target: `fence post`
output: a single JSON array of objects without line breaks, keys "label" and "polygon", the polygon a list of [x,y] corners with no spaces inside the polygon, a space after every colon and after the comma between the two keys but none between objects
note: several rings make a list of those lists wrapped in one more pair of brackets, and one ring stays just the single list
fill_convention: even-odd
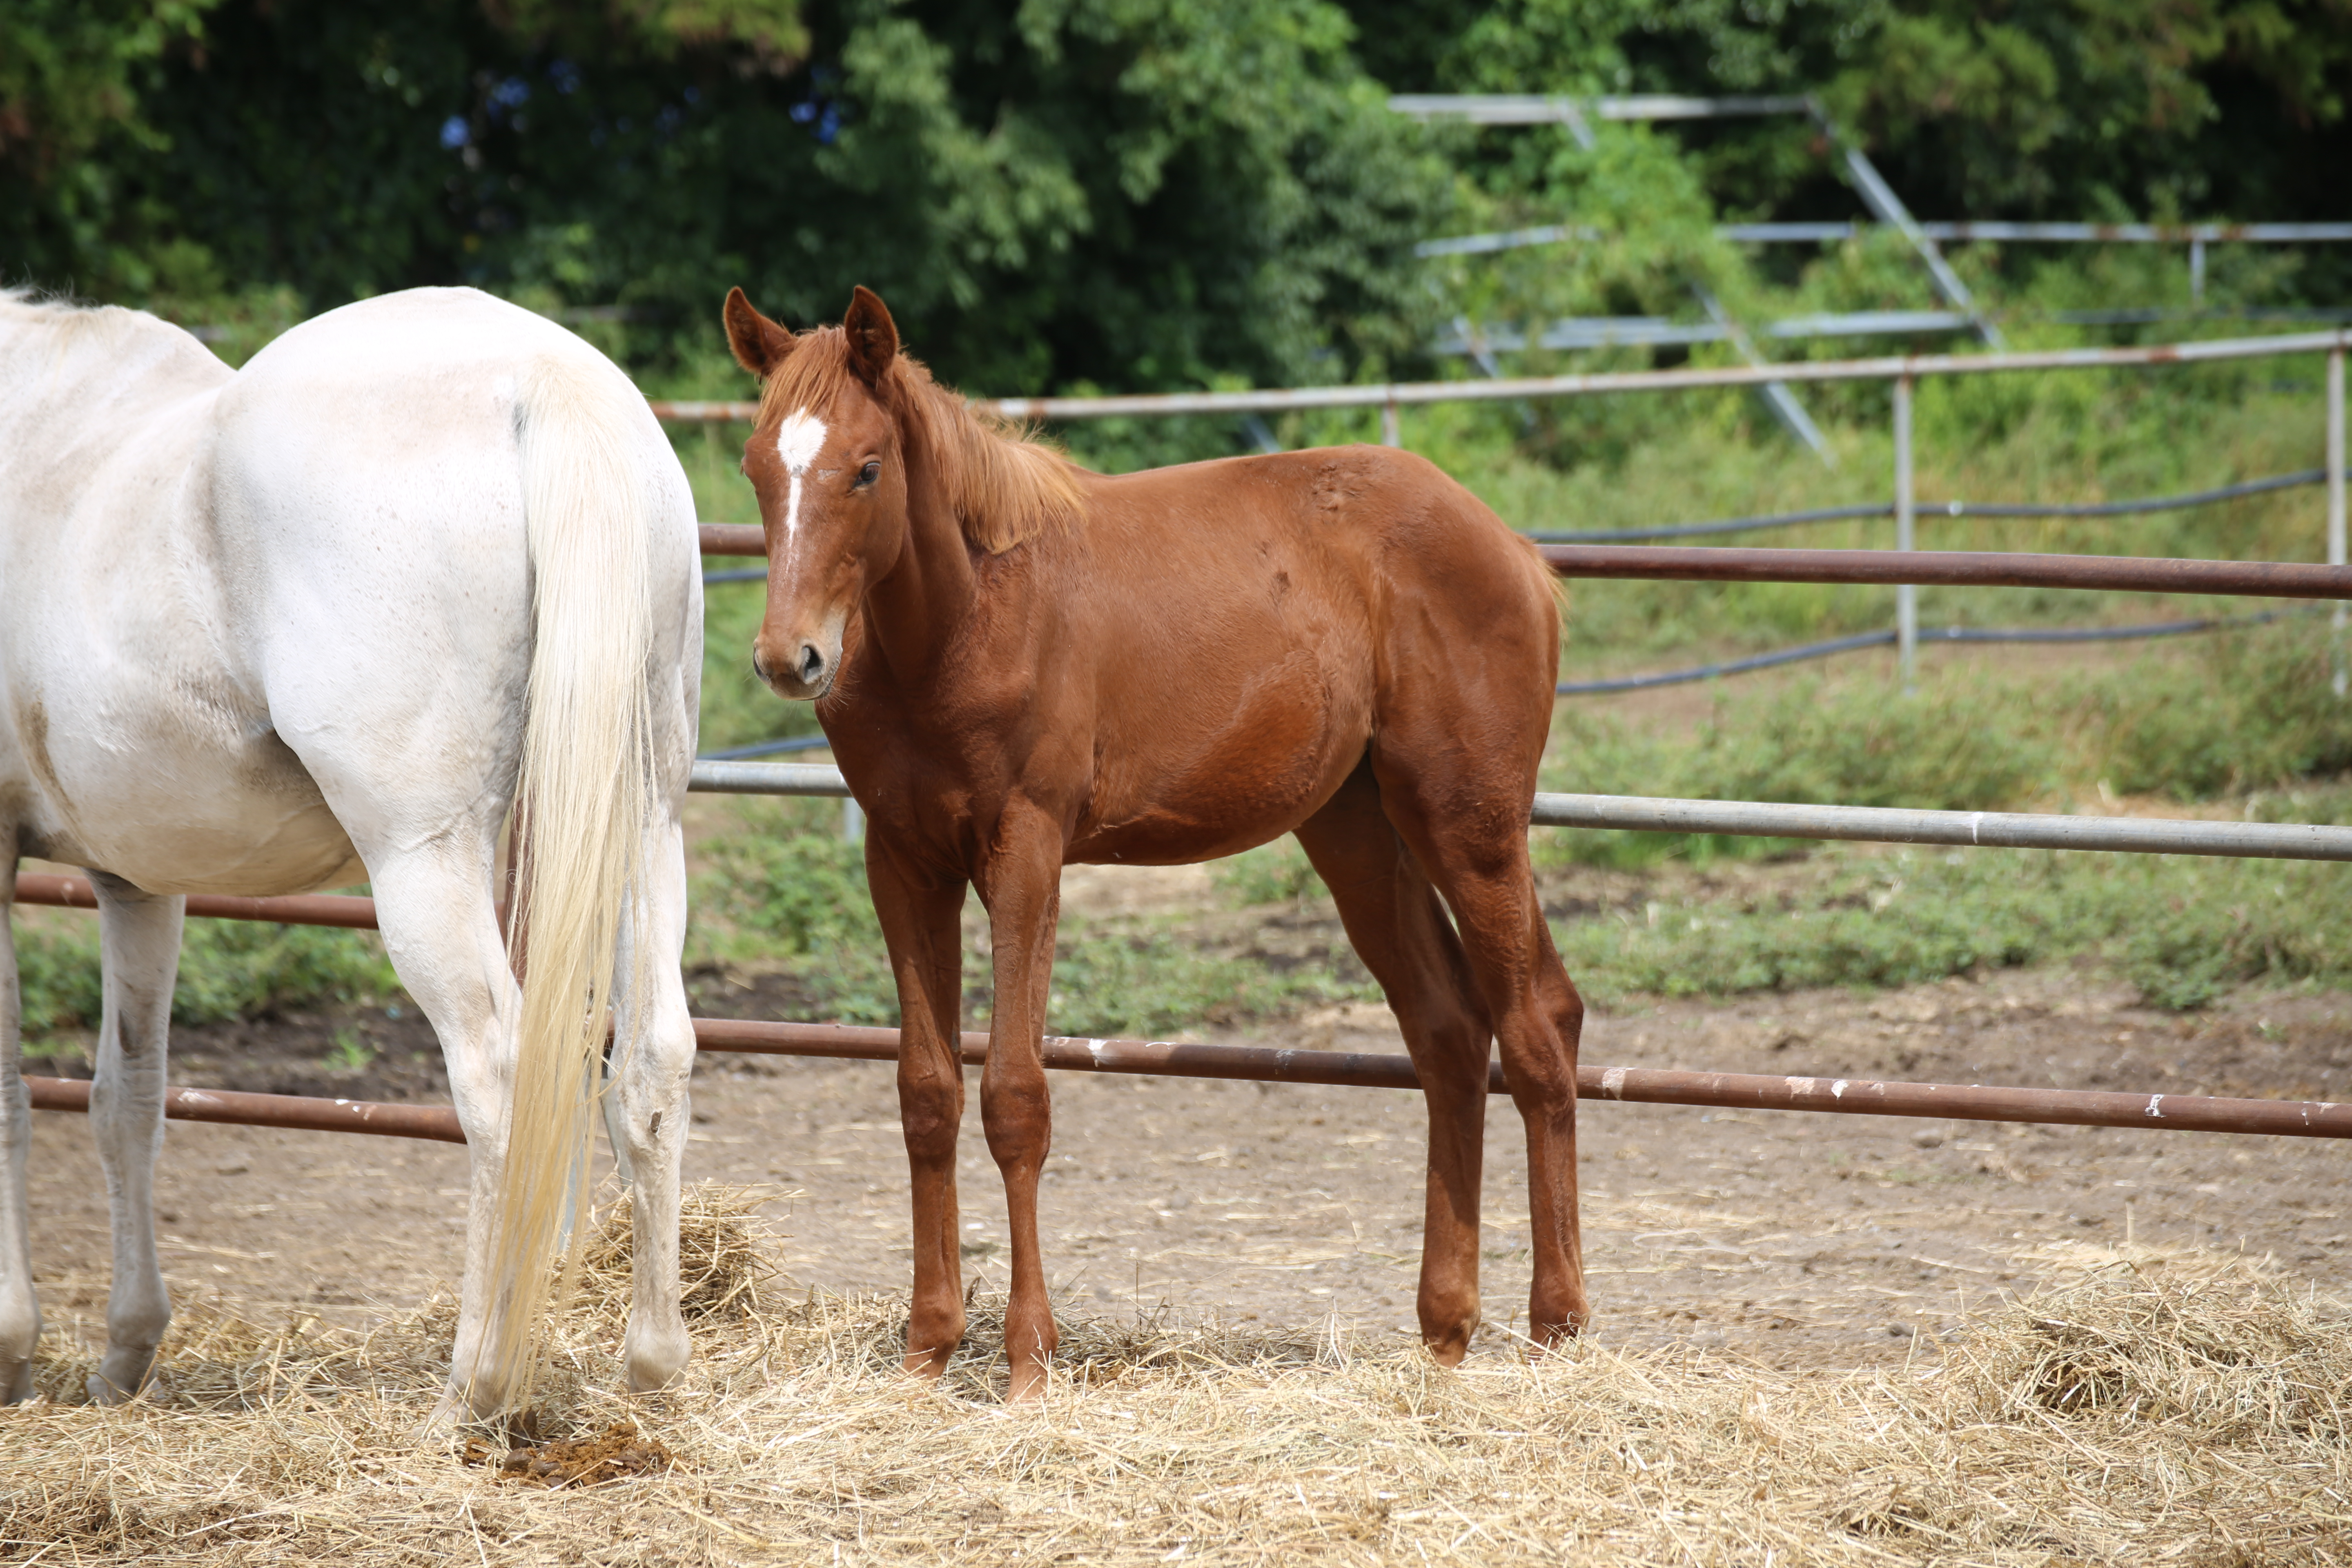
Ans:
[{"label": "fence post", "polygon": [[[1897,551],[1910,552],[1916,549],[1912,437],[1913,376],[1906,374],[1896,377],[1894,387],[1893,423],[1895,477],[1895,500]],[[1917,594],[1916,585],[1906,584],[1897,588],[1898,658],[1901,689],[1906,696],[1916,692]]]},{"label": "fence post", "polygon": [[[2347,564],[2346,419],[2345,400],[2346,347],[2340,340],[2328,354],[2326,372],[2326,455],[2327,496],[2327,560],[2332,566]],[[2335,695],[2341,700],[2347,695],[2348,682],[2345,642],[2347,605],[2338,600],[2333,610],[2331,647],[2332,682]]]},{"label": "fence post", "polygon": [[1391,398],[1383,404],[1381,414],[1381,444],[1393,448],[1402,446],[1398,404]]}]

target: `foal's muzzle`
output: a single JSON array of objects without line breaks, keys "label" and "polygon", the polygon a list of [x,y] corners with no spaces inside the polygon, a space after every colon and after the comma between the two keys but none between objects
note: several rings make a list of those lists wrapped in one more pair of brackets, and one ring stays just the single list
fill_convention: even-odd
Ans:
[{"label": "foal's muzzle", "polygon": [[776,693],[789,700],[811,700],[825,695],[837,673],[839,661],[838,644],[821,636],[785,639],[781,648],[762,638],[754,647],[753,664],[754,673]]}]

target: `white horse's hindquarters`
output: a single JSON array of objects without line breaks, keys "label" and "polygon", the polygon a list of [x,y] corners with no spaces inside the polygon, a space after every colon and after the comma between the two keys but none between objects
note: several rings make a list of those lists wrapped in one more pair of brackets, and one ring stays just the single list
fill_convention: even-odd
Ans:
[{"label": "white horse's hindquarters", "polygon": [[[616,368],[570,333],[535,315],[469,289],[417,290],[342,307],[288,333],[254,359],[224,398],[217,477],[225,557],[262,551],[282,565],[268,584],[230,579],[230,616],[246,628],[277,729],[311,767],[354,767],[366,778],[478,779],[504,798],[512,786],[529,669],[530,573],[517,438],[517,366],[539,356],[564,361],[642,411],[642,400]],[[700,658],[700,586],[692,498],[660,426],[643,410],[636,466],[655,496],[654,669],[677,668],[682,686],[652,693],[661,753],[679,752],[679,791],[690,757]],[[422,555],[445,569],[417,574],[410,563]]]}]

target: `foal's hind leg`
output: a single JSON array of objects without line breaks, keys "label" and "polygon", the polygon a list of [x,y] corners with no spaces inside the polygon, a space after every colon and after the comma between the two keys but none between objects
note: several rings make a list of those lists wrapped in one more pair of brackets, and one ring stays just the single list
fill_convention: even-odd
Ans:
[{"label": "foal's hind leg", "polygon": [[1491,1027],[1458,942],[1432,888],[1385,816],[1369,766],[1360,764],[1337,795],[1296,833],[1335,899],[1351,943],[1381,987],[1396,1016],[1421,1079],[1430,1121],[1423,1249],[1417,1307],[1423,1339],[1440,1363],[1450,1365],[1461,1360],[1478,1322],[1478,1215]]},{"label": "foal's hind leg", "polygon": [[1580,1253],[1575,1141],[1577,1054],[1583,1005],[1557,955],[1537,900],[1527,849],[1525,816],[1516,811],[1479,810],[1475,803],[1502,788],[1524,790],[1517,780],[1489,781],[1483,789],[1427,788],[1428,781],[1376,764],[1383,809],[1445,897],[1459,927],[1467,961],[1494,1026],[1510,1092],[1525,1125],[1529,1154],[1531,1247],[1534,1264],[1529,1333],[1545,1347],[1581,1330],[1589,1315]]},{"label": "foal's hind leg", "polygon": [[0,826],[0,1403],[18,1403],[33,1394],[33,1365],[42,1321],[31,1275],[26,1165],[30,1132],[29,1097],[21,1075],[20,999],[9,912],[14,898],[16,860],[11,831]]},{"label": "foal's hind leg", "polygon": [[163,1136],[168,1024],[182,932],[184,900],[147,894],[115,878],[93,872],[101,924],[102,1017],[90,1103],[91,1122],[108,1186],[113,1246],[113,1273],[108,1308],[108,1349],[97,1374],[86,1380],[89,1395],[100,1404],[117,1403],[133,1396],[145,1381],[171,1316],[171,1302],[159,1268],[153,1227],[152,1179]]}]

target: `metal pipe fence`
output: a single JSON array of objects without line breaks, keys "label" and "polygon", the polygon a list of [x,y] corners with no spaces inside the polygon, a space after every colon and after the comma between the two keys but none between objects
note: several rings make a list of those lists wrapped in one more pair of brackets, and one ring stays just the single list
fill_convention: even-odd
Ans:
[{"label": "metal pipe fence", "polygon": [[[1221,415],[1346,408],[1365,408],[1760,385],[1774,382],[1893,381],[1899,378],[2060,370],[2111,369],[2212,363],[2310,353],[2340,353],[2352,344],[2352,331],[2340,330],[2160,344],[1955,354],[1887,356],[1840,361],[1812,361],[1438,382],[1348,384],[1321,387],[1077,396],[975,398],[973,406],[1010,419],[1060,421],[1114,417]],[[675,423],[750,423],[757,415],[756,402],[654,400],[656,416]]]},{"label": "metal pipe fence", "polygon": [[[2252,1100],[2155,1093],[1939,1084],[1820,1076],[1757,1075],[1583,1065],[1576,1074],[1579,1098],[1588,1100],[1971,1121],[2352,1139],[2352,1103]],[[1046,1036],[1041,1043],[1041,1063],[1051,1070],[1416,1090],[1421,1083],[1410,1057],[1143,1040]],[[467,1142],[452,1108],[174,1088],[166,1091],[164,1115],[171,1120]],[[895,1062],[901,1045],[898,1029],[695,1018],[698,1051]],[[26,1079],[33,1110],[88,1111],[91,1087],[88,1080],[29,1077]],[[985,1064],[989,1036],[968,1031],[960,1037],[958,1057],[966,1066]],[[1500,1063],[1489,1063],[1487,1091],[1507,1096],[1507,1077]]]},{"label": "metal pipe fence", "polygon": [[[1540,553],[1556,573],[1567,577],[1670,581],[1789,582],[1895,585],[2017,586],[2327,600],[2352,599],[2352,568],[2312,563],[1993,552],[1826,550],[1675,546],[1542,545]],[[702,552],[710,555],[764,555],[763,534],[756,525],[700,524]]]}]

